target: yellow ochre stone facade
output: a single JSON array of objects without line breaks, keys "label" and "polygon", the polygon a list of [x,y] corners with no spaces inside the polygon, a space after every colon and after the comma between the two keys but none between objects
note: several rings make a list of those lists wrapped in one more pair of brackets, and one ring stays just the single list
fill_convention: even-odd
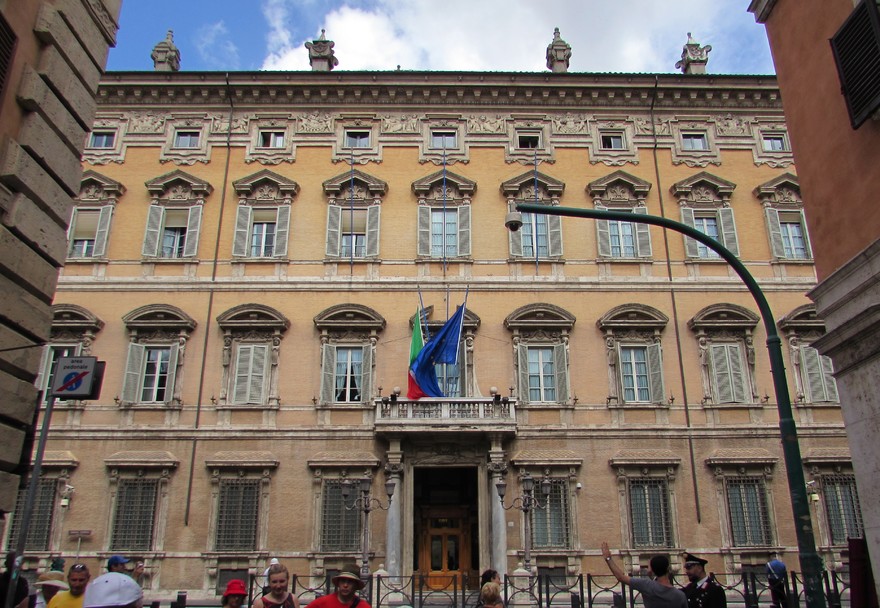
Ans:
[{"label": "yellow ochre stone facade", "polygon": [[[102,79],[66,261],[58,283],[51,344],[108,362],[100,400],[56,404],[43,477],[60,481],[45,507],[51,524],[42,545],[29,551],[25,568],[43,567],[55,555],[98,563],[119,552],[147,562],[147,595],[161,598],[180,588],[209,599],[230,575],[257,574],[276,556],[302,577],[319,576],[361,556],[360,512],[345,510],[341,487],[369,475],[373,494],[386,506],[385,481],[395,488],[389,509],[369,513],[369,566],[396,575],[475,575],[488,566],[511,573],[523,559],[523,513],[501,508],[495,483],[508,483],[505,505],[521,494],[524,475],[549,485],[544,507],[532,513],[531,565],[555,573],[604,572],[598,545],[606,539],[635,570],[655,553],[704,555],[716,572],[739,572],[777,551],[796,570],[797,552],[762,322],[748,290],[727,266],[678,234],[640,225],[530,216],[516,235],[505,229],[505,218],[515,201],[584,208],[598,206],[690,220],[735,250],[766,292],[785,343],[788,380],[797,422],[820,552],[829,564],[844,564],[842,533],[856,532],[858,511],[840,506],[855,490],[831,369],[809,345],[825,331],[805,294],[817,281],[775,78],[751,76],[396,72],[108,73]],[[422,298],[432,335],[467,297],[467,308],[454,396],[411,402],[406,395],[413,317]]]}]

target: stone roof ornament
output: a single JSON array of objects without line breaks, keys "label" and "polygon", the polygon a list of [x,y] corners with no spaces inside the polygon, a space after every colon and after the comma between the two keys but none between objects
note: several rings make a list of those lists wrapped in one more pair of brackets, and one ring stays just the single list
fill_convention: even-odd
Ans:
[{"label": "stone roof ornament", "polygon": [[169,29],[164,40],[157,43],[152,52],[151,57],[154,63],[154,71],[180,71],[180,52],[173,41],[173,30]]},{"label": "stone roof ornament", "polygon": [[675,65],[676,69],[680,69],[685,74],[705,74],[708,60],[708,53],[712,50],[712,46],[708,45],[701,47],[699,43],[694,39],[689,31],[687,42],[683,47],[681,58]]},{"label": "stone roof ornament", "polygon": [[324,28],[322,30],[319,38],[310,42],[306,42],[304,46],[308,49],[309,55],[309,60],[312,71],[330,71],[339,64],[333,49],[335,42],[326,40]]},{"label": "stone roof ornament", "polygon": [[548,69],[555,73],[563,73],[567,72],[569,65],[569,60],[572,53],[571,46],[561,39],[558,26],[554,31],[552,42],[548,45],[546,53],[546,64]]}]

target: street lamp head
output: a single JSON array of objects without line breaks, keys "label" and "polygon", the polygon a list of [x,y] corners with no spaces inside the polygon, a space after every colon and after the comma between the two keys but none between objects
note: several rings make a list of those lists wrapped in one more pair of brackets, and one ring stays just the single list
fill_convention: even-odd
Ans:
[{"label": "street lamp head", "polygon": [[349,479],[344,479],[341,484],[341,494],[344,500],[350,496],[352,483]]},{"label": "street lamp head", "polygon": [[534,479],[528,473],[523,476],[522,481],[522,488],[524,493],[528,495],[532,494],[534,487]]},{"label": "street lamp head", "polygon": [[507,485],[505,481],[502,479],[496,482],[496,487],[499,498],[503,501],[505,497]]},{"label": "street lamp head", "polygon": [[385,488],[389,503],[391,500],[394,493],[395,487],[395,482],[388,480],[385,484]]},{"label": "street lamp head", "polygon": [[523,223],[522,218],[522,214],[517,211],[512,211],[507,214],[505,220],[505,227],[512,232],[517,232],[521,228]]},{"label": "street lamp head", "polygon": [[544,497],[548,497],[551,492],[551,488],[552,484],[549,478],[545,476],[541,482],[541,492]]},{"label": "street lamp head", "polygon": [[370,492],[372,480],[368,477],[362,477],[359,482],[360,486],[360,490],[363,494],[367,494]]}]

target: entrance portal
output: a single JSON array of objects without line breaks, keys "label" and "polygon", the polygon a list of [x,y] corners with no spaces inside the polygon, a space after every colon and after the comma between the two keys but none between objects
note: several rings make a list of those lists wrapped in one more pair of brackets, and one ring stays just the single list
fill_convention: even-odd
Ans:
[{"label": "entrance portal", "polygon": [[428,467],[414,469],[414,562],[414,570],[425,576],[429,586],[434,589],[451,588],[454,584],[460,589],[466,581],[478,582],[479,544],[477,506],[477,467]]}]

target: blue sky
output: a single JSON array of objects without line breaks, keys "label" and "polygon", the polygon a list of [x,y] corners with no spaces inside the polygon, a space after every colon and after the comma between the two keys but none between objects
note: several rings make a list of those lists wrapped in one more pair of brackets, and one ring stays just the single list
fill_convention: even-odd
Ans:
[{"label": "blue sky", "polygon": [[573,49],[570,70],[589,72],[673,72],[689,31],[699,43],[713,45],[707,71],[718,74],[774,74],[765,29],[747,11],[747,0],[471,0],[124,0],[116,48],[110,51],[108,70],[152,70],[151,49],[171,29],[180,52],[182,70],[309,70],[305,41],[316,38],[323,27],[334,42],[340,70],[431,70],[545,71],[544,54],[556,26]]}]

